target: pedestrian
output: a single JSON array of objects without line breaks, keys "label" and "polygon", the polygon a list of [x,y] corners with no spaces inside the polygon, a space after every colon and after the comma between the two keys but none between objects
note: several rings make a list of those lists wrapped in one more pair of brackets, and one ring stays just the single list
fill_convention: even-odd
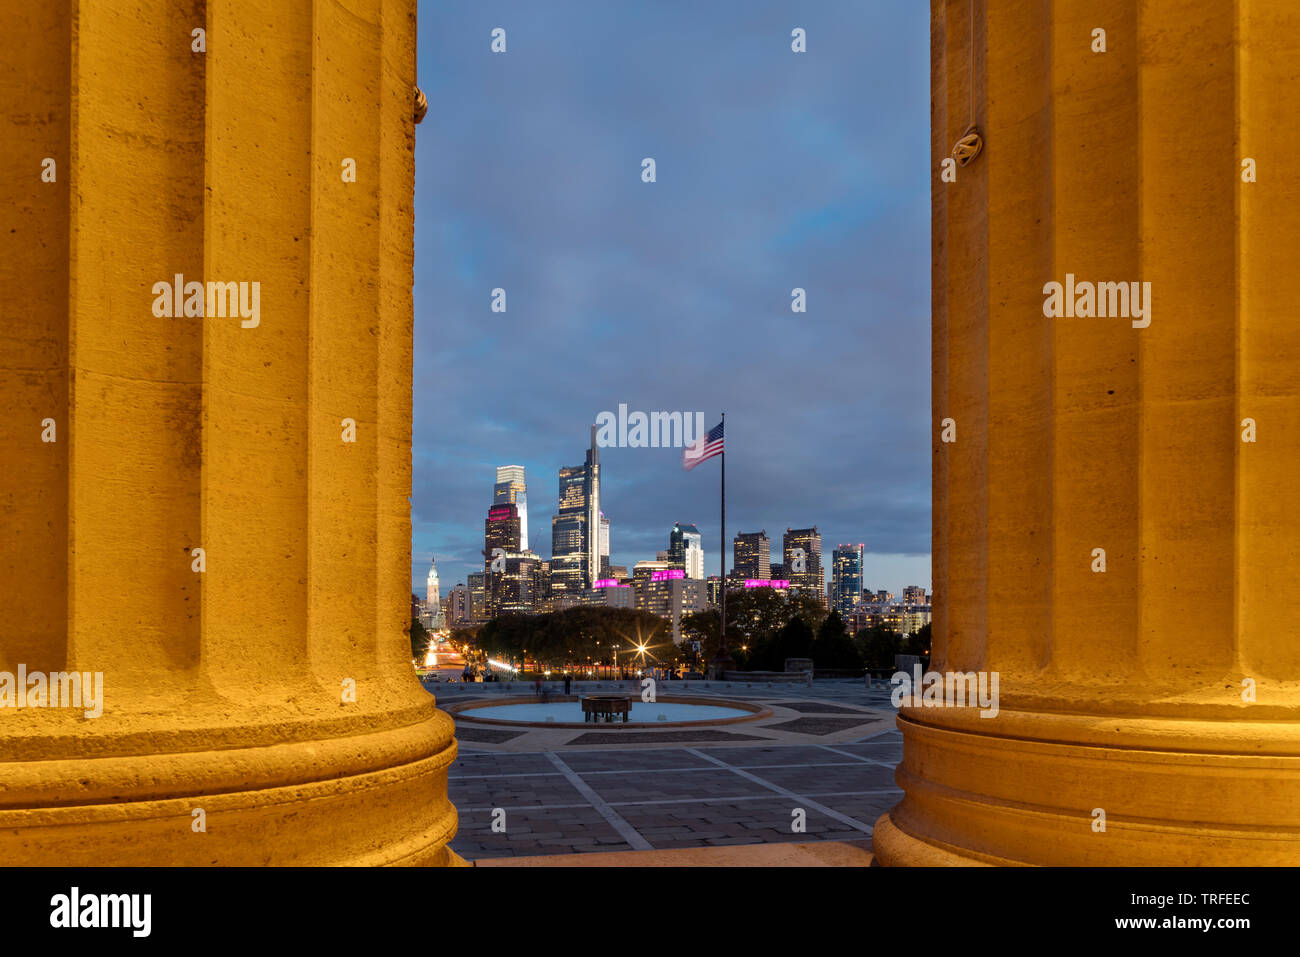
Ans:
[{"label": "pedestrian", "polygon": [[564,682],[564,693],[567,697],[571,692],[571,687],[572,677],[571,673],[566,672]]},{"label": "pedestrian", "polygon": [[535,679],[534,686],[535,694],[539,696],[542,694],[542,679],[540,673]]}]

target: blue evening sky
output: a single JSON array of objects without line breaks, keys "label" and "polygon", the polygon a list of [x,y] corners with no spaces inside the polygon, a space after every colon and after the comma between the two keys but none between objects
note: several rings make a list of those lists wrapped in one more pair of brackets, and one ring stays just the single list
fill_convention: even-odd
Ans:
[{"label": "blue evening sky", "polygon": [[[527,469],[530,545],[548,559],[560,466],[582,464],[592,421],[603,410],[704,411],[707,429],[727,412],[727,542],[739,531],[767,530],[777,562],[786,527],[819,526],[828,578],[831,550],[840,542],[866,543],[866,586],[900,592],[904,584],[930,585],[928,3],[912,0],[420,0],[418,70],[431,107],[416,136],[413,589],[422,595],[430,555],[437,557],[443,591],[482,566],[483,525],[497,465],[521,464]],[[718,459],[685,473],[680,449],[602,448],[604,512],[611,521],[612,563],[630,566],[666,548],[673,521],[694,522],[704,535],[706,575],[718,573]],[[791,289],[806,289],[807,313],[791,312]],[[790,51],[795,27],[807,30],[807,53]],[[494,287],[506,289],[507,312],[490,311]],[[504,28],[508,52],[491,53],[491,32]],[[656,160],[657,183],[641,182],[644,157]]]}]

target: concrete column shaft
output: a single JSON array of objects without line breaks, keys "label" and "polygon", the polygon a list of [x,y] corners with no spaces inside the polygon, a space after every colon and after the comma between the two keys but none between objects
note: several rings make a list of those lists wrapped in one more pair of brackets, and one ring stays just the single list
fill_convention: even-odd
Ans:
[{"label": "concrete column shaft", "polygon": [[[445,863],[455,826],[445,769],[455,757],[451,721],[435,709],[409,668],[415,0],[140,0],[129,5],[52,0],[0,9],[6,55],[0,91],[15,172],[0,183],[4,288],[13,291],[0,334],[0,501],[13,522],[0,540],[0,577],[8,626],[0,640],[0,670],[102,673],[102,717],[87,718],[82,708],[0,708],[0,858],[24,863]],[[221,283],[225,316],[157,313],[155,283]],[[198,296],[206,313],[216,304],[210,284]],[[54,182],[41,181],[43,157],[54,162]],[[206,814],[206,833],[192,828],[196,808]],[[43,420],[55,423],[56,441],[43,441]]]},{"label": "concrete column shaft", "polygon": [[[899,718],[907,746],[897,777],[907,794],[876,831],[876,854],[886,862],[947,859],[1042,863],[1297,863],[1300,831],[1300,580],[1294,572],[1300,549],[1300,325],[1293,316],[1300,276],[1289,261],[1300,229],[1300,182],[1289,171],[1300,140],[1300,6],[1253,0],[1110,0],[1087,4],[934,0],[932,10],[934,549],[934,669],[998,672],[1001,713],[990,719],[969,708],[904,708]],[[1151,284],[1146,316],[1046,317],[1046,282]],[[984,137],[984,151],[951,182],[941,181],[939,163],[973,122]],[[955,421],[956,442],[941,440],[946,418]]]}]

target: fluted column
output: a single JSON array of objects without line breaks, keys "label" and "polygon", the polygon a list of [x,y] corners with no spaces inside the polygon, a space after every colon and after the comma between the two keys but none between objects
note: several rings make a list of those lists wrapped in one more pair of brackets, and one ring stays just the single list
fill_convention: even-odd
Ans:
[{"label": "fluted column", "polygon": [[[55,0],[0,8],[5,49],[0,104],[16,164],[0,182],[0,222],[6,235],[0,369],[0,505],[7,515],[0,543],[0,588],[7,625],[0,633],[0,671],[103,673],[103,716],[86,718],[83,708],[0,708],[0,860],[31,864],[439,864],[457,861],[447,848],[457,817],[446,797],[446,770],[456,754],[451,725],[411,673],[409,640],[415,0],[139,0],[131,5]],[[259,319],[155,315],[153,285],[183,281],[259,284]],[[44,157],[54,159],[54,181],[42,181]]]},{"label": "fluted column", "polygon": [[[1175,864],[1294,864],[1300,862],[1300,513],[1300,331],[1295,237],[1300,234],[1300,183],[1291,170],[1300,142],[1300,6],[1255,0],[1109,0],[1087,4],[932,0],[934,587],[933,670],[998,672],[1001,713],[987,719],[975,708],[903,707],[904,758],[896,775],[906,797],[877,823],[873,849],[882,863]],[[1136,328],[1129,318],[1051,318],[1044,316],[1044,283],[1150,281],[1150,325]],[[973,119],[985,140],[982,154],[945,183],[939,165]],[[955,442],[942,440],[945,418],[955,420]]]}]

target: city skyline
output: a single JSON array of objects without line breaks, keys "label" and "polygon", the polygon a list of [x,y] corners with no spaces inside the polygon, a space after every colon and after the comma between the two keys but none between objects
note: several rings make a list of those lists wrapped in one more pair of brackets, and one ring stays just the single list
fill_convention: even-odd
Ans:
[{"label": "city skyline", "polygon": [[[612,546],[622,527],[616,523],[608,533],[611,543],[608,565],[632,568],[637,562],[652,561],[659,553],[672,549],[672,536],[676,527],[689,528],[700,535],[699,547],[703,554],[703,575],[705,579],[720,573],[715,569],[717,552],[716,523],[713,539],[715,548],[709,549],[708,524],[678,519],[666,524],[662,540],[655,540],[652,532],[650,543],[644,553],[628,554],[629,549],[617,550]],[[462,569],[448,586],[467,583],[469,574],[482,573],[485,558],[483,532],[484,526],[480,524],[474,556],[460,563],[449,552],[435,551],[421,559],[419,552],[413,552],[413,569],[422,564],[426,568],[432,561],[439,561],[444,571]],[[515,464],[507,466],[494,466],[489,469],[497,478],[488,497],[488,517],[504,508],[501,491],[502,475],[508,473],[512,482],[516,483],[519,498],[531,494],[535,501],[540,479],[531,478],[528,467]],[[922,582],[925,589],[931,588],[928,563],[922,577],[914,577],[903,581],[907,576],[899,572],[899,583],[876,581],[863,573],[862,586],[867,592],[886,591],[901,595],[906,587]],[[769,547],[769,567],[778,566],[784,555],[784,540],[794,534],[816,532],[817,522],[811,526],[799,528],[790,526],[767,536]],[[726,567],[723,574],[735,570],[734,547],[737,537],[766,534],[766,530],[742,526],[728,529],[726,540]],[[540,503],[533,520],[535,526],[544,526],[549,533],[559,515],[558,495],[553,504]],[[823,554],[817,566],[809,564],[809,575],[815,574],[814,567],[821,573],[822,590],[834,584],[830,566]],[[511,507],[510,519],[519,518],[518,538],[525,541],[524,509]],[[548,561],[554,557],[554,550],[547,552],[532,548],[540,560]],[[575,472],[580,466],[560,466],[555,472],[562,482],[561,473]],[[551,539],[550,533],[540,538],[535,532],[531,540],[537,544]],[[599,509],[603,526],[610,526],[601,501]],[[609,474],[600,468],[599,483],[603,488]],[[413,577],[413,591],[418,593],[417,582]],[[599,449],[599,455],[605,455],[611,449]],[[518,551],[530,551],[520,543]],[[695,473],[682,473],[687,480]],[[864,557],[869,554],[862,545]],[[783,538],[774,540],[778,534]]]},{"label": "city skyline", "polygon": [[[419,23],[419,70],[433,125],[423,125],[416,146],[413,584],[435,555],[449,587],[481,560],[481,522],[498,466],[521,465],[529,476],[528,527],[532,549],[545,557],[558,468],[579,463],[590,425],[603,413],[626,408],[703,414],[706,428],[727,412],[727,536],[767,528],[777,541],[786,528],[819,527],[824,542],[866,542],[864,577],[871,587],[893,590],[930,579],[930,315],[928,10],[924,4],[866,5],[834,0],[795,12],[781,2],[601,6],[559,0],[541,9],[524,4],[457,5]],[[695,523],[702,535],[706,575],[720,573],[717,462],[683,473],[680,448],[602,448],[602,509],[611,522],[611,564],[630,566],[664,549],[673,522]],[[510,52],[496,57],[462,40],[509,24]],[[808,31],[809,55],[792,54],[789,34],[795,25]],[[642,182],[642,160],[657,162],[656,182]],[[807,312],[792,312],[793,289],[805,290]],[[891,38],[863,57],[861,37]],[[491,311],[498,288],[506,311]]]}]

